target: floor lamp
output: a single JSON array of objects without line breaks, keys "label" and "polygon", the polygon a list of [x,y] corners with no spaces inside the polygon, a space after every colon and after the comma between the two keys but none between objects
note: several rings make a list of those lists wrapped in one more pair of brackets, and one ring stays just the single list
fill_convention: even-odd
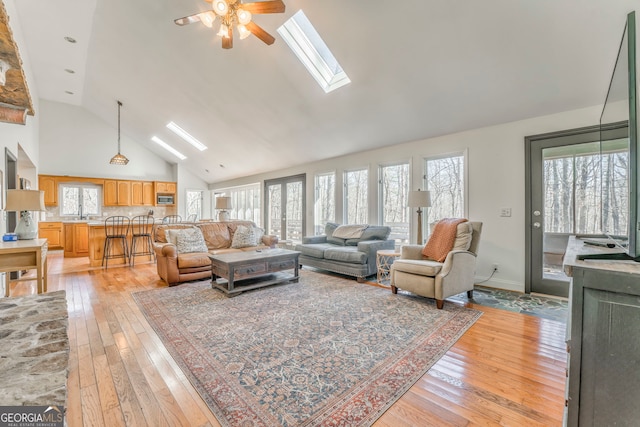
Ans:
[{"label": "floor lamp", "polygon": [[20,217],[15,230],[18,240],[28,240],[35,239],[38,234],[38,229],[37,224],[31,216],[31,211],[45,211],[44,198],[44,192],[37,190],[23,190],[11,189],[7,191],[6,211],[20,211]]},{"label": "floor lamp", "polygon": [[430,191],[422,191],[419,189],[416,191],[410,191],[408,199],[408,206],[413,208],[417,208],[418,219],[417,238],[417,244],[423,244],[422,237],[422,208],[425,207],[425,208],[430,207]]}]

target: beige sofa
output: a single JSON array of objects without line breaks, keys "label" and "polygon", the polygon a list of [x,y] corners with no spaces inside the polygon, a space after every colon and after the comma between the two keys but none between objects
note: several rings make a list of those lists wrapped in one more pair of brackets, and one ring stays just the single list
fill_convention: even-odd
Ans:
[{"label": "beige sofa", "polygon": [[396,294],[398,288],[423,296],[436,299],[437,308],[441,309],[444,303],[444,299],[466,291],[470,299],[472,296],[477,254],[482,226],[482,222],[469,222],[458,224],[456,239],[453,249],[448,253],[444,262],[439,262],[425,258],[422,254],[423,245],[402,245],[400,257],[392,264],[390,273],[392,293]]},{"label": "beige sofa", "polygon": [[[256,227],[252,221],[230,221],[228,222],[206,222],[191,224],[169,224],[157,225],[154,230],[154,248],[156,255],[158,276],[171,286],[187,281],[211,278],[211,262],[207,255],[243,251],[253,251],[260,248],[275,247],[279,237],[271,235],[262,235],[259,245],[232,248],[235,233],[239,226]],[[203,251],[180,253],[176,244],[168,242],[167,235],[172,233],[167,230],[178,230],[191,229],[196,226],[202,233],[207,251]]]}]

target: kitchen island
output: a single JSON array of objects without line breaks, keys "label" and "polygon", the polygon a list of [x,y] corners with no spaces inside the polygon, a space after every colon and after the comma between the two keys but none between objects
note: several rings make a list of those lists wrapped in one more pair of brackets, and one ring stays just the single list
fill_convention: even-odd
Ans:
[{"label": "kitchen island", "polygon": [[[106,238],[104,222],[92,222],[88,222],[89,235],[88,250],[89,264],[93,267],[102,265],[102,259],[104,251],[104,246]],[[153,257],[148,255],[142,255],[140,256],[136,256],[135,263],[148,263],[154,261]],[[128,264],[129,260],[122,258],[109,259],[109,265],[119,265]],[[122,248],[120,244],[114,243],[112,247],[113,252],[117,254],[122,254]],[[128,243],[130,249],[131,247],[131,228],[129,231]]]}]

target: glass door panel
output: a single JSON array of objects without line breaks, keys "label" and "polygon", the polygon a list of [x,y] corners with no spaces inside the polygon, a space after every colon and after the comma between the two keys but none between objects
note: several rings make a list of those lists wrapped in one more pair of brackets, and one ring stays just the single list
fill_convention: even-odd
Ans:
[{"label": "glass door panel", "polygon": [[280,240],[286,240],[301,241],[305,228],[305,175],[295,176],[265,181],[265,194],[268,196],[265,204],[265,212],[267,233],[277,235]]},{"label": "glass door panel", "polygon": [[287,202],[286,207],[285,227],[287,239],[295,241],[302,241],[303,231],[302,225],[303,221],[303,185],[302,181],[286,183]]},{"label": "glass door panel", "polygon": [[267,234],[279,236],[282,240],[282,184],[272,184],[266,186],[267,202],[266,204],[267,208],[266,222],[267,226]]}]

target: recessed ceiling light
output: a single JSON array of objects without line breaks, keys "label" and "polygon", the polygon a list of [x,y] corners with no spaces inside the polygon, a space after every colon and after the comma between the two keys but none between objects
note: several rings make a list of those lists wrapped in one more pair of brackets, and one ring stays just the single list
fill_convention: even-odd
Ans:
[{"label": "recessed ceiling light", "polygon": [[75,43],[77,42],[74,38],[67,36],[63,38],[65,39],[65,40],[70,43]]},{"label": "recessed ceiling light", "polygon": [[150,139],[165,149],[173,154],[181,160],[185,160],[187,157],[156,136],[154,136]]},{"label": "recessed ceiling light", "polygon": [[65,69],[64,71],[70,74],[74,74],[75,72],[74,70],[70,69]]},{"label": "recessed ceiling light", "polygon": [[65,93],[71,95],[75,94],[74,93],[74,92],[66,90]]},{"label": "recessed ceiling light", "polygon": [[226,167],[222,164],[219,164],[220,169],[221,168],[225,168]]},{"label": "recessed ceiling light", "polygon": [[169,129],[184,140],[192,145],[199,150],[202,151],[206,150],[208,147],[206,146],[175,123],[171,121],[165,126]]}]

